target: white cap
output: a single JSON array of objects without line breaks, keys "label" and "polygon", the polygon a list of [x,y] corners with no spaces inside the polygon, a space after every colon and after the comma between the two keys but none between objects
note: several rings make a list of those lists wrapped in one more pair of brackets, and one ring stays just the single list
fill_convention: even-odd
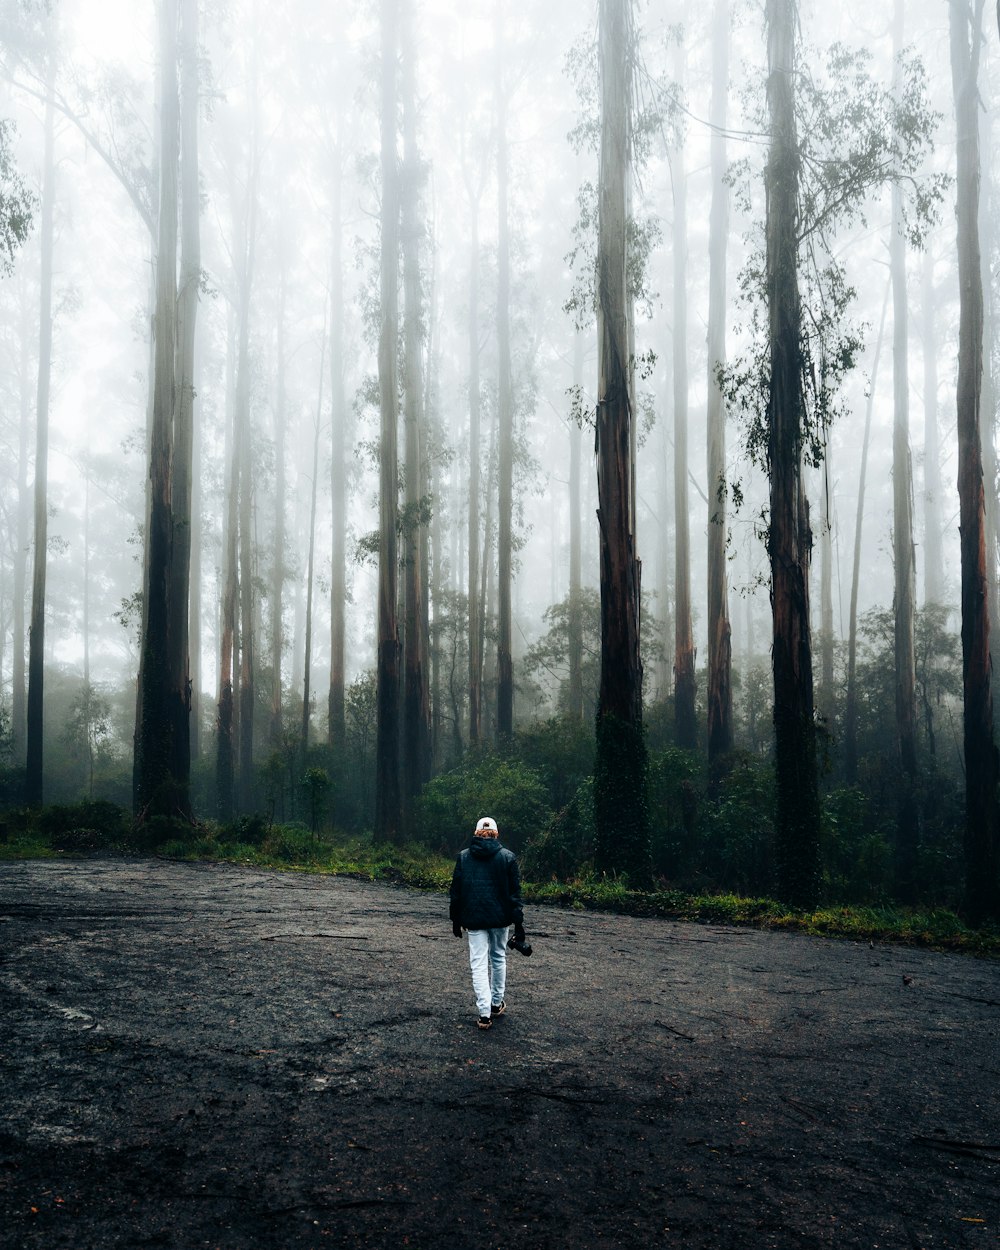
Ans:
[{"label": "white cap", "polygon": [[498,832],[496,822],[490,817],[481,817],[477,823],[475,831],[475,836],[495,836]]}]

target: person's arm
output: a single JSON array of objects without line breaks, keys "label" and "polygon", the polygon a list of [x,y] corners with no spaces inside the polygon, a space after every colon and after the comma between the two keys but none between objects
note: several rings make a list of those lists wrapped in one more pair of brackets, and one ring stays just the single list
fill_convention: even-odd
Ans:
[{"label": "person's arm", "polygon": [[524,939],[523,914],[523,904],[521,894],[521,885],[519,865],[517,860],[513,853],[509,856],[508,869],[508,887],[511,904],[511,912],[515,928],[515,936],[520,940]]},{"label": "person's arm", "polygon": [[449,917],[452,922],[454,935],[460,937],[462,932],[461,917],[462,858],[460,853],[457,857],[450,889]]}]

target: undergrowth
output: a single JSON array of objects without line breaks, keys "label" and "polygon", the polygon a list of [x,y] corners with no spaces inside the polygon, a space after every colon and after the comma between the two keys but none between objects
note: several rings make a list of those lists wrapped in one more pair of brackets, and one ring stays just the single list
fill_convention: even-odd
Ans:
[{"label": "undergrowth", "polygon": [[[969,928],[954,912],[943,908],[913,909],[890,906],[827,905],[813,911],[795,911],[767,897],[746,897],[735,893],[699,894],[664,888],[633,890],[625,878],[607,878],[588,874],[564,880],[526,881],[523,887],[524,902],[544,906],[789,931],[861,941],[904,944],[1000,958],[1000,927]],[[336,875],[440,892],[449,889],[453,858],[415,846],[398,847],[373,843],[370,838],[329,840],[300,825],[268,825],[262,821],[241,821],[228,826],[206,823],[194,829],[174,827],[152,852],[161,857],[181,861],[218,861],[265,869]],[[149,852],[149,848],[117,827],[110,831],[35,829],[9,830],[6,841],[0,841],[0,861],[93,854],[96,850],[115,853]]]}]

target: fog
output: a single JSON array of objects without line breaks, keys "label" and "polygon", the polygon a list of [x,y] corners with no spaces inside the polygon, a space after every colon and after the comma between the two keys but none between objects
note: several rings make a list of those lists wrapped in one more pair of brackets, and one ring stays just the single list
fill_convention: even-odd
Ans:
[{"label": "fog", "polygon": [[[345,671],[358,776],[373,767],[361,687],[375,669],[378,626],[381,7],[348,0],[202,0],[198,7],[198,168],[201,268],[195,347],[192,679],[196,808],[212,814],[226,566],[227,493],[244,385],[249,423],[249,532],[239,566],[243,644],[253,640],[256,763],[301,737],[304,681],[310,673],[309,740],[327,742],[335,568],[335,439],[346,448]],[[470,283],[475,218],[480,439],[481,596],[486,612],[481,739],[496,739],[498,519],[498,99],[505,101],[513,454],[512,646],[516,729],[567,714],[570,642],[551,611],[570,596],[573,409],[583,416],[579,501],[581,585],[596,606],[599,577],[593,410],[597,401],[597,341],[592,299],[596,222],[581,215],[580,189],[597,181],[597,8],[573,1],[415,0],[401,7],[400,92],[412,71],[417,171],[405,153],[402,93],[397,144],[404,191],[412,177],[420,272],[421,485],[430,647],[431,773],[447,771],[469,747],[469,701]],[[45,798],[65,801],[93,792],[130,805],[153,383],[151,343],[159,195],[158,34],[154,4],[122,0],[57,0],[50,6],[3,3],[1,115],[15,121],[11,156],[26,185],[42,196],[46,40],[54,67],[53,309],[45,614]],[[636,537],[642,568],[643,701],[655,743],[671,745],[676,609],[675,447],[678,361],[685,361],[691,604],[699,733],[705,735],[707,530],[719,489],[707,469],[709,265],[713,4],[638,5],[635,108],[648,120],[634,163],[631,213],[648,245],[634,319],[637,378]],[[845,312],[862,345],[841,389],[822,464],[805,470],[813,536],[812,611],[817,697],[827,731],[827,770],[837,774],[865,415],[872,408],[856,614],[893,611],[893,303],[889,301],[874,371],[890,268],[891,194],[886,184],[830,242],[855,292]],[[917,606],[942,605],[945,632],[958,645],[959,566],[955,399],[959,328],[953,181],[949,181],[921,248],[906,246],[908,394]],[[0,673],[12,801],[24,759],[42,249],[39,199],[31,231],[0,284]],[[737,748],[759,757],[770,751],[770,570],[762,530],[768,482],[746,448],[746,416],[731,405],[726,419],[727,570]],[[752,350],[755,325],[739,279],[761,236],[767,137],[760,125],[766,67],[763,3],[732,0],[725,143],[733,184],[726,248],[726,355],[733,362]],[[801,0],[801,67],[822,87],[829,48],[866,49],[870,78],[888,88],[893,79],[893,0],[823,6]],[[922,64],[935,121],[914,185],[953,175],[956,142],[945,0],[906,0],[904,43]],[[936,646],[924,691],[943,768],[960,775],[960,652]],[[996,32],[987,13],[981,70],[984,267],[994,277]],[[861,642],[869,774],[893,768],[873,690],[884,679],[883,633],[873,620]],[[988,286],[983,432],[987,471],[995,472],[992,291]],[[599,638],[586,628],[583,723],[593,724]],[[830,621],[821,620],[823,517],[830,535]],[[405,242],[399,276],[401,389],[405,365]],[[350,811],[359,827],[371,822],[370,777]],[[307,663],[310,526],[315,481],[314,564]],[[679,178],[687,195],[684,238],[675,230]],[[819,656],[828,638],[833,687],[825,689]],[[405,485],[403,397],[399,406],[400,477]]]}]

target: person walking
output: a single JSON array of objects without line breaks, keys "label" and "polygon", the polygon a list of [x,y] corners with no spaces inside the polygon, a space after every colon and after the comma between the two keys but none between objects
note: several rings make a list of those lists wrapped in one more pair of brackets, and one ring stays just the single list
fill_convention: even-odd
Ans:
[{"label": "person walking", "polygon": [[490,817],[482,817],[478,821],[469,847],[462,850],[457,857],[450,890],[450,916],[455,937],[461,937],[463,928],[467,931],[473,988],[478,1010],[478,1027],[483,1030],[491,1028],[494,1019],[505,1012],[506,962],[509,925],[515,925],[515,942],[525,943],[519,867],[514,853],[501,845],[496,822]]}]

